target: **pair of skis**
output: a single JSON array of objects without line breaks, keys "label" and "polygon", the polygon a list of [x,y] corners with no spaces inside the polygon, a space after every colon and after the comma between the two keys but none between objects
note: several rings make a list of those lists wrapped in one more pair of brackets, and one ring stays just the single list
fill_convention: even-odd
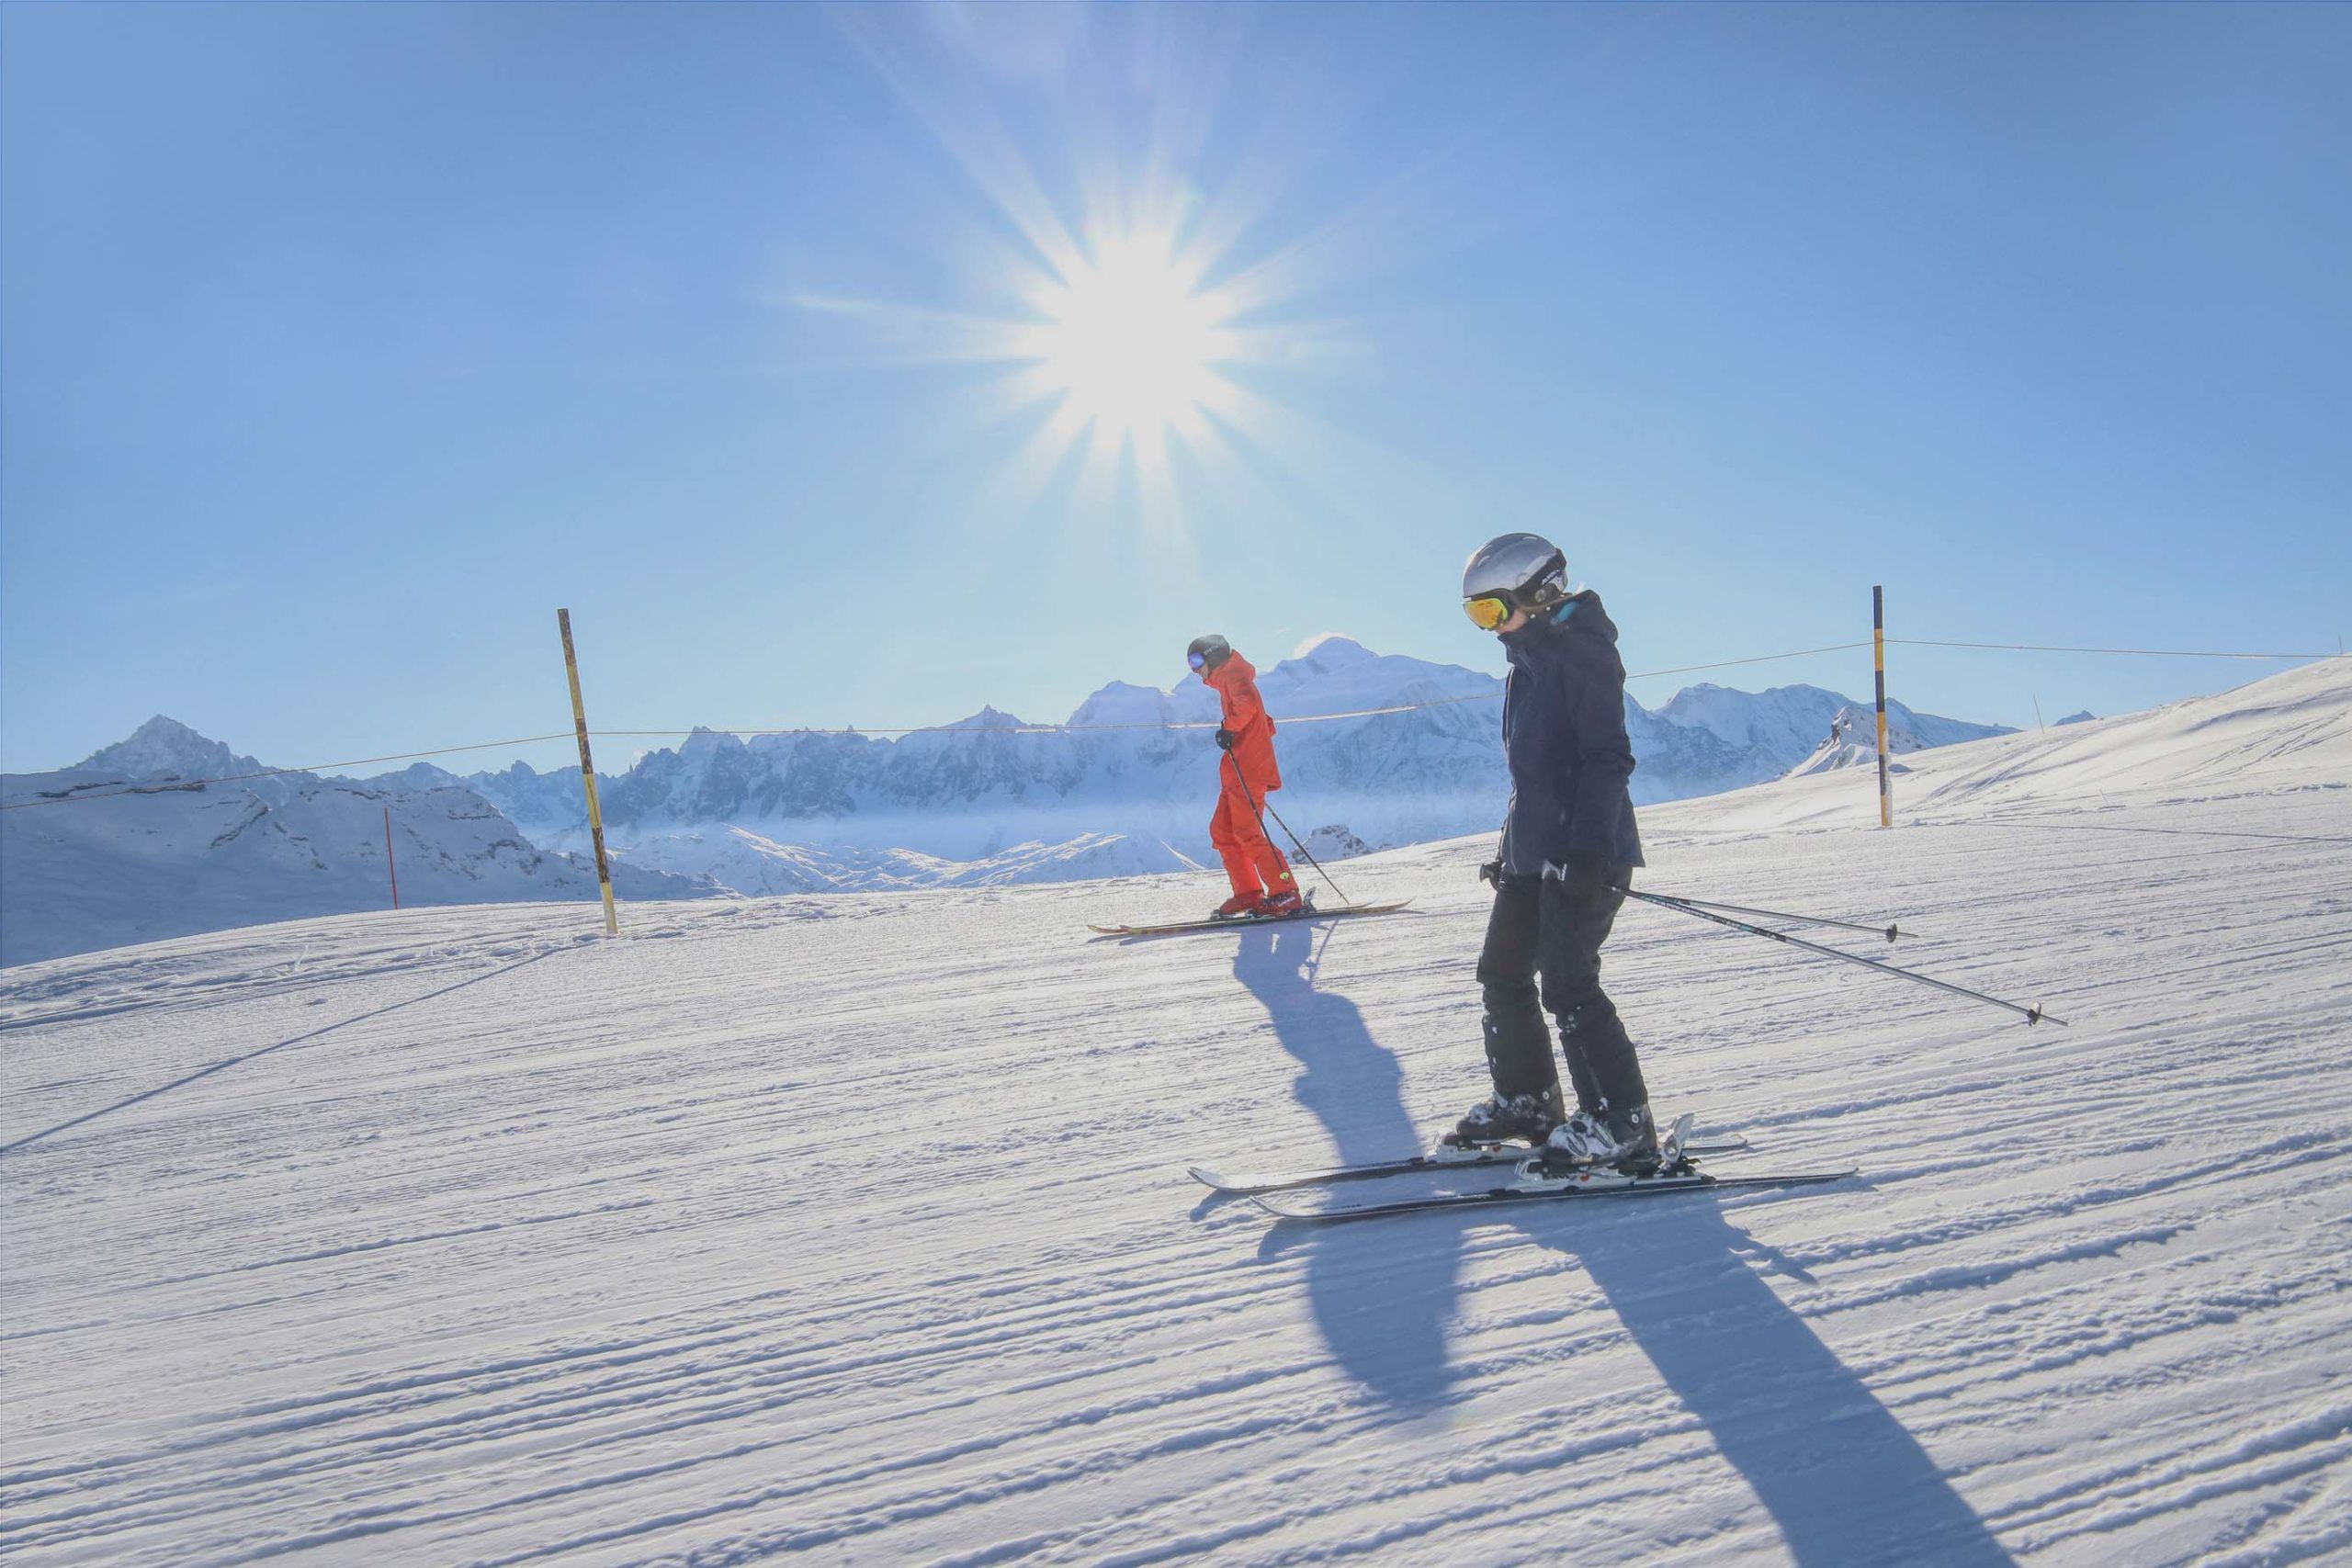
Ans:
[{"label": "pair of skis", "polygon": [[[1279,1220],[1328,1221],[1469,1206],[1487,1206],[1560,1199],[1647,1195],[1712,1189],[1799,1186],[1838,1181],[1859,1174],[1855,1169],[1720,1177],[1698,1169],[1694,1158],[1744,1151],[1749,1146],[1744,1138],[1695,1143],[1690,1136],[1693,1117],[1683,1116],[1662,1140],[1657,1171],[1638,1176],[1600,1167],[1550,1172],[1534,1162],[1534,1151],[1524,1145],[1502,1143],[1441,1150],[1399,1159],[1306,1171],[1227,1177],[1196,1165],[1189,1174],[1216,1191],[1247,1196]],[[1483,1188],[1435,1190],[1404,1198],[1353,1202],[1332,1195],[1303,1201],[1280,1196],[1309,1190],[1325,1190],[1368,1179],[1506,1166],[1512,1173],[1502,1183]]]},{"label": "pair of skis", "polygon": [[1232,929],[1302,920],[1322,920],[1346,917],[1383,915],[1405,909],[1411,899],[1383,903],[1344,905],[1329,909],[1317,908],[1310,901],[1295,913],[1271,916],[1247,915],[1210,918],[1153,924],[1091,925],[1090,930],[1103,936],[1134,937]]}]

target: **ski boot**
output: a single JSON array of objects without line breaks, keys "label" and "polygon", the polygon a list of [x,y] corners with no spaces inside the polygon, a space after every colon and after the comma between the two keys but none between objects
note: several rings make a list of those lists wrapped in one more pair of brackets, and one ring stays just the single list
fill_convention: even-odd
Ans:
[{"label": "ski boot", "polygon": [[1261,893],[1236,893],[1221,904],[1212,912],[1210,919],[1223,920],[1251,916],[1257,913],[1261,898]]},{"label": "ski boot", "polygon": [[1559,1090],[1555,1085],[1540,1093],[1525,1093],[1507,1097],[1498,1093],[1470,1109],[1451,1131],[1442,1135],[1434,1153],[1442,1158],[1449,1152],[1464,1152],[1511,1141],[1521,1141],[1541,1151],[1560,1118]]},{"label": "ski boot", "polygon": [[1300,914],[1307,908],[1306,901],[1296,890],[1267,894],[1254,907],[1253,913],[1261,918],[1281,918]]},{"label": "ski boot", "polygon": [[1552,1129],[1537,1157],[1546,1171],[1608,1167],[1628,1175],[1653,1174],[1659,1168],[1661,1155],[1657,1127],[1647,1104],[1619,1111],[1581,1110]]}]

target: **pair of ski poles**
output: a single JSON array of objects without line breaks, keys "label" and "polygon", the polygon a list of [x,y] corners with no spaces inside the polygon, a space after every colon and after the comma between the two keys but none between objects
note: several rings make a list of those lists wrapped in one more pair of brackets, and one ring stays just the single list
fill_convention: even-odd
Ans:
[{"label": "pair of ski poles", "polygon": [[1891,943],[1902,934],[1894,922],[1882,927],[1844,920],[1751,908],[1626,888],[1629,897],[1750,934],[1773,940],[1805,951],[1862,965],[2022,1015],[2029,1026],[2045,1021],[2065,1027],[2067,1022],[2037,1007],[2022,1006],[1873,958],[1839,950],[1729,917],[1737,914],[1797,923],[1836,927],[1880,934]]}]

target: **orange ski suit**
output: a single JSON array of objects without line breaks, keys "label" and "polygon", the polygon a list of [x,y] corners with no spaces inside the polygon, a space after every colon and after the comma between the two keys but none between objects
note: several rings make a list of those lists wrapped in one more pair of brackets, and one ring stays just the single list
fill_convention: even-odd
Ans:
[{"label": "orange ski suit", "polygon": [[1262,806],[1268,794],[1282,787],[1272,740],[1275,726],[1256,688],[1254,666],[1235,651],[1215,670],[1203,671],[1202,680],[1220,695],[1223,727],[1233,734],[1236,743],[1219,759],[1220,797],[1210,828],[1211,840],[1221,857],[1236,896],[1286,894],[1296,890],[1290,864],[1268,837],[1250,796]]}]

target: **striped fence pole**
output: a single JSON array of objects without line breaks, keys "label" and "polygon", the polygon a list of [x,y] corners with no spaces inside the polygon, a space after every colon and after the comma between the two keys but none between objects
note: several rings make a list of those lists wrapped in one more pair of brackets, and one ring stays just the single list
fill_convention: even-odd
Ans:
[{"label": "striped fence pole", "polygon": [[1887,732],[1883,586],[1873,585],[1873,637],[1875,685],[1877,769],[1882,828],[1892,828],[1891,787]]}]

